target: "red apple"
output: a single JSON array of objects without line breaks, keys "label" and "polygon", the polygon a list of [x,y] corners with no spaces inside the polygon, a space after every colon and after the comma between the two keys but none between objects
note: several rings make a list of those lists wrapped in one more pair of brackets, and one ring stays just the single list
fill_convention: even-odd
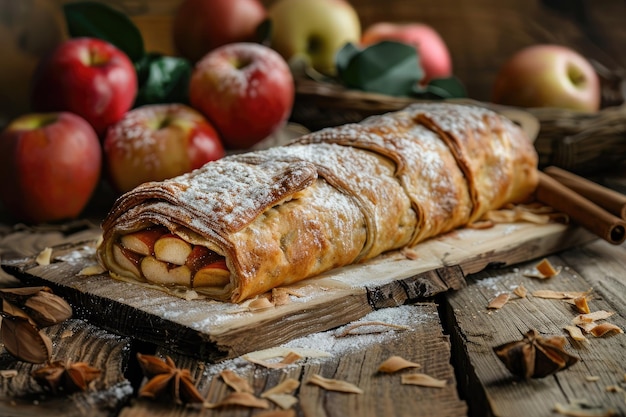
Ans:
[{"label": "red apple", "polygon": [[117,123],[108,130],[103,146],[108,177],[113,187],[120,192],[125,192],[144,182],[151,181],[159,181],[179,175],[200,167],[208,162],[223,157],[225,153],[218,134],[211,124],[196,110],[181,104],[150,104],[131,110]]},{"label": "red apple", "polygon": [[93,38],[76,38],[65,41],[54,50],[50,56],[40,62],[33,78],[31,101],[33,109],[40,112],[59,111],[68,111],[80,115],[91,124],[100,136],[104,134],[107,127],[118,121],[132,106],[137,92],[137,76],[133,64],[126,54],[111,44],[102,40]]},{"label": "red apple", "polygon": [[291,112],[294,100],[295,90],[293,77],[285,60],[276,52],[268,47],[253,43],[235,43],[223,46],[209,53],[195,65],[190,82],[189,93],[191,105],[202,112],[216,127],[227,147],[240,149],[247,148],[262,140],[283,126]]},{"label": "red apple", "polygon": [[446,78],[452,76],[452,59],[448,48],[445,42],[437,31],[432,27],[426,24],[420,23],[407,23],[403,24],[399,23],[379,22],[368,27],[364,32],[361,39],[361,45],[367,46],[387,40],[400,42],[414,46],[416,49],[419,57],[419,61],[425,75],[423,80],[424,84],[435,78]]},{"label": "red apple", "polygon": [[17,118],[8,125],[0,136],[0,198],[6,209],[17,219],[34,223],[74,218],[82,212],[99,182],[102,158],[100,141],[90,124],[80,117],[68,112],[61,113],[29,114]]},{"label": "red apple", "polygon": [[509,58],[502,66],[496,76],[492,93],[492,101],[495,103],[523,107],[552,107],[594,112],[599,109],[601,98],[601,87],[598,75],[589,61],[571,48],[549,44],[539,44],[522,49]]},{"label": "red apple", "polygon": [[266,9],[259,0],[184,0],[180,5],[175,14],[172,27],[174,45],[179,54],[193,62],[197,61],[210,51],[220,46],[231,43],[252,41],[256,40],[257,27],[266,19]]}]

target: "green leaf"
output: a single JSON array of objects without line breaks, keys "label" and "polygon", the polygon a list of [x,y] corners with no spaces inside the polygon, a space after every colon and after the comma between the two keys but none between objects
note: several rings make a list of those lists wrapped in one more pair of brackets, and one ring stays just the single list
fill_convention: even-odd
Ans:
[{"label": "green leaf", "polygon": [[143,39],[139,30],[129,18],[123,13],[103,3],[89,2],[78,2],[74,3],[68,3],[63,6],[64,13],[70,37],[92,37],[101,39],[111,43],[126,53],[134,63],[142,58],[144,54],[144,48]]},{"label": "green leaf", "polygon": [[189,82],[192,71],[192,64],[187,60],[182,58],[167,56],[153,53],[145,55],[143,59],[136,64],[136,68],[138,76],[139,88],[135,103],[135,107],[147,104],[168,103],[188,103],[188,94]]},{"label": "green leaf", "polygon": [[467,94],[466,90],[462,82],[457,77],[451,76],[453,77],[435,79],[431,80],[426,86],[415,85],[413,92],[413,96],[415,97],[427,99],[439,99],[462,98],[466,98]]},{"label": "green leaf", "polygon": [[409,96],[413,94],[415,86],[422,80],[424,73],[419,62],[418,54],[414,47],[399,42],[383,41],[361,50],[350,44],[345,45],[336,56],[336,64],[340,81],[350,88],[356,88],[364,91],[396,96]]}]

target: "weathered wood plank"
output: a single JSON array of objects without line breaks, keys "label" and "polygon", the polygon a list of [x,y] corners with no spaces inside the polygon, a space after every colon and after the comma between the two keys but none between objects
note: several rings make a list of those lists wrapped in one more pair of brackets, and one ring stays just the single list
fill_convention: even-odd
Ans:
[{"label": "weathered wood plank", "polygon": [[[375,308],[388,307],[427,298],[464,285],[463,275],[483,269],[493,264],[505,265],[540,256],[589,240],[592,236],[583,230],[558,224],[538,225],[518,223],[501,225],[485,230],[463,229],[423,242],[414,248],[418,259],[409,259],[401,252],[393,252],[364,263],[341,268],[291,286],[301,296],[291,296],[291,303],[260,311],[250,311],[246,304],[237,305],[202,299],[185,299],[164,293],[153,286],[132,285],[110,279],[108,275],[80,276],[80,270],[95,263],[95,240],[55,247],[51,265],[38,266],[32,258],[10,258],[7,252],[2,262],[3,267],[29,285],[49,285],[74,305],[80,317],[106,329],[208,360],[219,360],[236,356],[249,351],[286,342],[291,338],[336,327],[363,316]],[[265,336],[262,340],[248,338],[250,330],[263,328]]]},{"label": "weathered wood plank", "polygon": [[13,369],[17,371],[17,376],[10,378],[3,378],[0,382],[0,415],[23,416],[41,415],[72,416],[106,416],[115,415],[132,396],[133,390],[124,374],[128,360],[130,343],[129,339],[106,332],[81,320],[70,319],[58,325],[45,328],[44,333],[50,337],[53,343],[52,360],[62,360],[66,362],[85,362],[102,371],[88,391],[67,396],[56,396],[44,390],[30,375],[32,371],[43,366],[39,364],[31,364],[17,360],[5,351],[4,347],[0,348],[0,369]]},{"label": "weathered wood plank", "polygon": [[[448,338],[442,332],[436,305],[432,303],[420,303],[375,311],[355,322],[380,321],[395,325],[406,326],[406,330],[382,329],[383,333],[354,335],[337,337],[346,327],[313,334],[293,340],[282,346],[292,349],[317,349],[328,353],[329,357],[307,358],[282,369],[269,369],[251,363],[240,357],[216,364],[200,363],[190,358],[161,349],[157,354],[173,356],[178,366],[191,368],[199,390],[211,402],[217,402],[233,391],[223,383],[219,375],[220,370],[230,369],[249,382],[257,396],[287,378],[293,378],[302,382],[295,394],[299,402],[293,407],[299,416],[356,417],[401,415],[450,417],[466,415],[467,407],[457,394],[454,373],[450,363],[450,346]],[[184,410],[179,407],[166,406],[146,400],[137,400],[121,412],[120,417],[197,415],[197,409]],[[348,394],[327,391],[306,382],[314,374],[347,381],[356,385],[363,390],[363,394]],[[400,374],[420,372],[448,381],[443,389],[401,385]],[[391,355],[398,355],[422,365],[419,370],[409,369],[393,374],[382,374],[377,372],[378,366]],[[258,411],[241,407],[229,407],[216,410],[204,410],[203,416],[254,416]],[[270,409],[279,409],[273,403]]]},{"label": "weathered wood plank", "polygon": [[[626,413],[626,404],[623,393],[607,391],[607,387],[623,384],[626,359],[626,334],[597,338],[589,335],[587,344],[570,340],[566,350],[580,357],[580,362],[572,367],[553,376],[542,379],[525,381],[512,376],[494,354],[492,348],[502,343],[521,339],[523,334],[533,327],[543,335],[568,335],[563,329],[576,314],[571,304],[558,300],[543,299],[531,296],[523,299],[514,296],[501,310],[487,310],[487,303],[501,292],[510,292],[521,283],[531,292],[540,289],[583,291],[593,288],[593,299],[589,302],[591,311],[604,310],[617,312],[607,320],[626,330],[625,302],[626,286],[626,246],[612,246],[600,240],[549,258],[552,264],[564,268],[558,276],[543,281],[524,276],[524,272],[535,266],[536,262],[525,263],[511,269],[483,271],[468,278],[468,286],[446,297],[447,319],[453,342],[459,349],[455,354],[458,372],[466,375],[467,380],[461,388],[469,402],[470,408],[475,415],[518,416],[551,416],[556,403],[570,404],[583,399],[589,404],[614,410],[619,415]],[[597,381],[586,380],[591,376],[600,377]]]}]

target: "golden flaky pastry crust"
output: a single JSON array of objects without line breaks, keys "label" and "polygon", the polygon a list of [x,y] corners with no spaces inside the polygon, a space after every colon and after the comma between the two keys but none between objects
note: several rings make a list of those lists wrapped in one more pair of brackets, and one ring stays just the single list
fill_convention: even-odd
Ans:
[{"label": "golden flaky pastry crust", "polygon": [[371,117],[359,123],[324,129],[304,136],[286,146],[225,157],[190,173],[166,181],[146,183],[120,197],[103,223],[104,240],[97,253],[102,263],[114,276],[129,280],[146,281],[144,276],[116,261],[113,251],[123,235],[160,225],[191,244],[205,246],[224,258],[229,272],[228,283],[193,287],[196,291],[217,299],[238,302],[278,286],[308,278],[337,267],[369,259],[387,251],[413,245],[428,238],[465,225],[479,218],[486,212],[507,203],[525,201],[537,186],[537,155],[530,141],[515,124],[491,111],[473,106],[438,103],[413,105],[401,111]]}]

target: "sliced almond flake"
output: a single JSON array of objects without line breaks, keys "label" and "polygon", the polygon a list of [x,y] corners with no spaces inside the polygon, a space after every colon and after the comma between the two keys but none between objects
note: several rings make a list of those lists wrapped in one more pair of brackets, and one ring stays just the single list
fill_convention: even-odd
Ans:
[{"label": "sliced almond flake", "polygon": [[254,393],[253,388],[249,385],[248,381],[242,378],[231,370],[225,369],[220,372],[220,376],[226,384],[237,392],[241,392]]},{"label": "sliced almond flake", "polygon": [[[401,325],[377,321],[367,321],[365,322],[360,322],[354,323],[345,327],[342,331],[336,333],[335,336],[336,338],[343,337],[350,335],[367,334],[372,334],[385,332],[390,329],[382,329],[379,327],[385,327],[393,329],[402,330],[407,330],[411,328],[409,326]],[[368,331],[353,332],[357,329],[364,327],[378,327],[378,329],[371,329]]]},{"label": "sliced almond flake", "polygon": [[253,300],[248,304],[248,309],[251,311],[256,311],[263,310],[271,308],[275,306],[273,302],[268,299],[268,298],[263,296]]},{"label": "sliced almond flake", "polygon": [[287,365],[292,364],[302,359],[302,356],[295,352],[291,351],[279,362]]},{"label": "sliced almond flake", "polygon": [[563,267],[559,267],[555,268],[547,258],[543,258],[535,267],[540,273],[547,277],[551,277],[555,276],[559,274],[562,268]]},{"label": "sliced almond flake", "polygon": [[80,270],[78,274],[80,276],[90,276],[102,274],[107,271],[100,265],[96,264],[92,265],[90,265]]},{"label": "sliced almond flake", "polygon": [[266,409],[270,407],[269,402],[265,399],[261,399],[256,397],[252,394],[247,392],[235,392],[228,395],[218,402],[216,403],[205,402],[203,406],[210,409],[219,408],[226,406],[235,405],[252,408],[257,408]]},{"label": "sliced almond flake", "polygon": [[604,408],[604,407],[594,406],[587,404],[579,405],[581,404],[572,404],[564,405],[557,402],[554,407],[554,412],[570,417],[612,417],[617,415],[613,410]]},{"label": "sliced almond flake", "polygon": [[508,293],[502,293],[490,301],[487,307],[489,309],[499,309],[503,307],[508,301],[510,298],[510,293],[506,292]]},{"label": "sliced almond flake", "polygon": [[586,377],[585,375],[585,380],[589,382],[595,382],[600,380],[600,377],[595,375],[587,375]]},{"label": "sliced almond flake", "polygon": [[288,304],[291,302],[290,293],[284,288],[273,288],[272,291],[271,300],[275,306],[279,306]]},{"label": "sliced almond flake", "polygon": [[245,358],[250,362],[263,366],[270,369],[278,369],[286,367],[296,362],[302,358],[302,356],[294,352],[289,352],[281,361],[277,362],[271,362],[264,360],[259,360],[252,358]]},{"label": "sliced almond flake", "polygon": [[[291,353],[298,355],[302,358],[318,358],[329,357],[332,355],[327,352],[320,350],[308,348],[297,348],[275,347],[273,348],[250,352],[242,356],[242,358],[252,363],[264,364],[269,363],[266,361],[275,359],[288,357]],[[286,366],[284,363],[280,367]]]},{"label": "sliced almond flake", "polygon": [[621,328],[611,323],[602,323],[598,324],[591,329],[590,332],[592,334],[596,337],[601,337],[610,334],[619,334],[624,333]]},{"label": "sliced almond flake", "polygon": [[379,372],[389,373],[393,373],[404,369],[411,368],[421,368],[421,365],[417,363],[409,361],[399,356],[392,356],[388,358],[388,359],[381,363],[378,369]]},{"label": "sliced almond flake", "polygon": [[5,378],[12,378],[18,375],[18,371],[15,369],[8,369],[4,370],[0,370],[0,377]]},{"label": "sliced almond flake", "polygon": [[401,383],[407,385],[416,385],[426,387],[438,388],[442,388],[446,386],[447,382],[446,380],[440,380],[433,377],[429,375],[421,373],[415,373],[411,374],[405,374],[401,376]]},{"label": "sliced almond flake", "polygon": [[61,340],[62,339],[73,336],[74,335],[74,331],[70,329],[65,329],[60,336]]},{"label": "sliced almond flake", "polygon": [[269,394],[266,398],[274,403],[283,409],[289,409],[298,403],[298,399],[294,396],[289,394]]},{"label": "sliced almond flake", "polygon": [[624,389],[617,385],[610,385],[605,387],[605,391],[608,392],[625,392]]},{"label": "sliced almond flake", "polygon": [[578,341],[584,342],[588,342],[587,338],[584,336],[580,328],[575,326],[569,325],[564,327],[564,328],[569,334],[572,339]]},{"label": "sliced almond flake", "polygon": [[545,290],[537,290],[532,293],[533,296],[538,298],[555,299],[573,299],[581,296],[587,294],[587,292],[573,291],[567,291]]},{"label": "sliced almond flake", "polygon": [[586,314],[590,313],[590,311],[587,300],[587,295],[582,295],[584,296],[577,297],[573,299],[573,302],[576,308],[579,313]]},{"label": "sliced almond flake", "polygon": [[254,417],[296,417],[296,411],[293,409],[288,409],[286,410],[268,410],[259,412],[255,414],[254,413]]},{"label": "sliced almond flake", "polygon": [[419,254],[415,249],[409,248],[404,248],[401,252],[407,259],[411,260],[415,260],[419,259]]},{"label": "sliced almond flake", "polygon": [[589,322],[587,323],[581,323],[577,324],[578,327],[587,333],[591,333],[592,329],[597,326],[597,323],[593,322]]},{"label": "sliced almond flake", "polygon": [[523,286],[523,284],[518,285],[513,291],[514,294],[521,298],[526,298],[526,297],[528,293],[527,289]]},{"label": "sliced almond flake", "polygon": [[297,380],[292,378],[288,378],[283,381],[277,385],[267,390],[260,395],[261,398],[265,398],[270,395],[281,394],[291,394],[300,386],[300,382]]},{"label": "sliced almond flake", "polygon": [[52,252],[52,248],[48,247],[46,247],[38,254],[35,260],[38,265],[42,266],[46,266],[50,264],[51,260]]},{"label": "sliced almond flake", "polygon": [[331,379],[325,378],[317,374],[314,374],[308,379],[307,383],[316,385],[326,390],[339,392],[361,394],[364,392],[360,388],[353,384],[346,381],[335,379]]},{"label": "sliced almond flake", "polygon": [[586,314],[581,314],[575,317],[572,321],[576,325],[585,323],[589,323],[597,321],[606,319],[612,316],[615,312],[610,312],[603,310],[599,310],[594,312]]}]

